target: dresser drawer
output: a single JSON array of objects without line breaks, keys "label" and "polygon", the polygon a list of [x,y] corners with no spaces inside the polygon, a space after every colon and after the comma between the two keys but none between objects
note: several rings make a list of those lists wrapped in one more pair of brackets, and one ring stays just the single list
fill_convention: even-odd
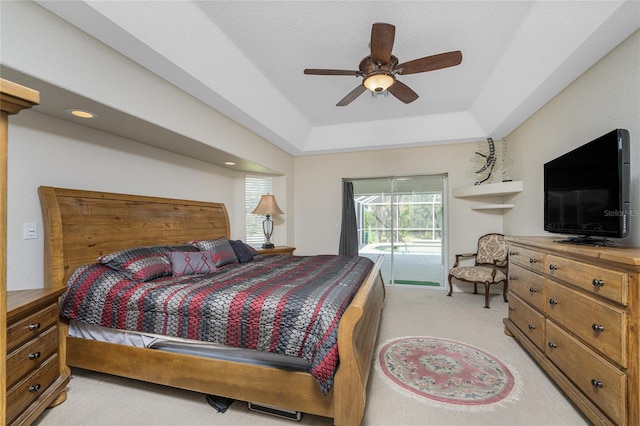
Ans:
[{"label": "dresser drawer", "polygon": [[548,279],[546,283],[547,307],[546,314],[589,345],[596,349],[616,363],[624,367],[628,367],[627,352],[627,317],[625,311],[584,294],[578,292]]},{"label": "dresser drawer", "polygon": [[58,327],[51,327],[31,341],[29,341],[24,345],[9,354],[7,358],[7,386],[10,387],[20,379],[31,371],[36,369],[58,350]]},{"label": "dresser drawer", "polygon": [[544,311],[546,302],[544,281],[544,277],[514,264],[509,266],[509,282],[508,287],[511,292],[515,294],[524,301],[537,308],[541,311]]},{"label": "dresser drawer", "polygon": [[58,308],[57,304],[52,304],[44,309],[13,323],[9,323],[7,333],[7,351],[8,353],[20,346],[27,341],[40,334],[48,328],[57,323],[58,313]]},{"label": "dresser drawer", "polygon": [[45,391],[59,376],[59,359],[57,353],[44,362],[40,367],[31,374],[25,377],[12,387],[8,389],[6,399],[6,409],[7,423],[9,423],[23,411]]},{"label": "dresser drawer", "polygon": [[628,302],[627,298],[628,290],[628,274],[623,272],[596,266],[552,255],[547,255],[547,273],[552,276],[561,279],[586,290],[590,293],[613,301],[626,306]]},{"label": "dresser drawer", "polygon": [[512,293],[510,293],[509,302],[509,318],[540,350],[544,351],[545,321],[545,317],[528,305]]},{"label": "dresser drawer", "polygon": [[531,269],[538,272],[542,273],[544,269],[546,253],[544,253],[529,249],[518,246],[511,246],[509,252],[510,254],[509,259],[510,263],[514,263]]},{"label": "dresser drawer", "polygon": [[626,375],[604,359],[596,354],[580,342],[561,329],[551,321],[547,320],[546,333],[547,348],[546,353],[547,357],[562,370],[569,379],[617,424],[626,424],[626,393],[627,379]]}]

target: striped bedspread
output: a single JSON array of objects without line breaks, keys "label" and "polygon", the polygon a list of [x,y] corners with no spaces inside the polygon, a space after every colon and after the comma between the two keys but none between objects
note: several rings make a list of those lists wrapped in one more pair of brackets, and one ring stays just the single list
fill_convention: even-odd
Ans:
[{"label": "striped bedspread", "polygon": [[173,336],[301,357],[311,364],[311,372],[325,394],[331,389],[338,362],[337,333],[339,320],[373,265],[368,258],[327,255],[315,256],[294,256],[262,255],[247,263],[227,265],[212,274],[161,278],[147,282],[136,282],[101,264],[92,264],[78,268],[69,280],[66,293],[61,297],[60,310],[62,316],[88,323],[112,328]]}]

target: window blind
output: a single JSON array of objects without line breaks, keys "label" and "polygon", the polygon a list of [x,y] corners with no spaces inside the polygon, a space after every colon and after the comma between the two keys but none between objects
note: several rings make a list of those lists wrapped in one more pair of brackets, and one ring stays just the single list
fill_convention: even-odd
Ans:
[{"label": "window blind", "polygon": [[272,191],[272,178],[267,176],[255,176],[247,175],[245,178],[245,195],[246,237],[245,242],[254,247],[259,247],[264,243],[265,239],[262,224],[265,216],[255,215],[251,213],[259,203],[262,194],[270,194]]}]

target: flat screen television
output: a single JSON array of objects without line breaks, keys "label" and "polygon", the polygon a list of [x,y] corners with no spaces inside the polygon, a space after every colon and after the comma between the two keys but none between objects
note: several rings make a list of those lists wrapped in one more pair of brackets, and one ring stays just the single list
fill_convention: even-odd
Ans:
[{"label": "flat screen television", "polygon": [[544,164],[544,229],[549,232],[578,236],[561,240],[561,242],[590,245],[614,245],[607,238],[622,238],[628,235],[630,227],[630,143],[629,132],[624,129],[616,129],[549,162]]}]

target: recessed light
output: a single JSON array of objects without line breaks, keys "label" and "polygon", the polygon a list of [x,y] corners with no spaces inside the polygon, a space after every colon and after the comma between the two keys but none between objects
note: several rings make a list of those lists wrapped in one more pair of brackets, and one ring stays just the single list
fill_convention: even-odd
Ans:
[{"label": "recessed light", "polygon": [[97,118],[97,114],[94,113],[86,110],[76,109],[66,109],[65,112],[76,117],[87,119]]},{"label": "recessed light", "polygon": [[236,164],[235,162],[229,161],[225,161],[224,164],[228,166],[235,166]]}]

